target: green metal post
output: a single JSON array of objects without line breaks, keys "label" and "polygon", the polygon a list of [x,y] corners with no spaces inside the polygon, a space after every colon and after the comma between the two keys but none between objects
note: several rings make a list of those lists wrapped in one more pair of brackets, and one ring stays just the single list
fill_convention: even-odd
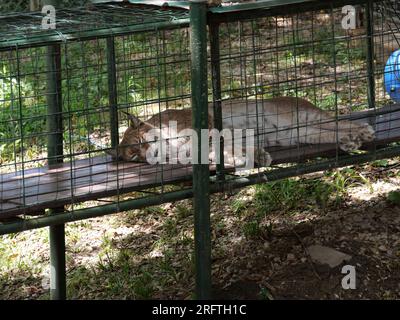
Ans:
[{"label": "green metal post", "polygon": [[[48,69],[47,86],[48,91],[47,95],[48,113],[47,117],[48,147],[48,163],[50,167],[62,162],[63,146],[62,119],[61,72],[61,54],[59,45],[54,45],[47,48],[47,65]],[[50,241],[50,253],[51,275],[50,291],[51,299],[58,300],[66,298],[66,292],[65,257],[65,235],[64,224],[51,226],[49,235]],[[64,211],[63,207],[50,210],[50,214],[55,214]]]},{"label": "green metal post", "polygon": [[[369,108],[375,109],[375,88],[374,65],[374,39],[373,16],[373,0],[368,0],[366,4],[365,3],[366,11],[367,45],[367,62],[368,84],[368,98]],[[375,117],[370,117],[373,118]]]},{"label": "green metal post", "polygon": [[[199,164],[193,164],[194,219],[195,245],[196,285],[196,299],[211,299],[211,242],[210,209],[209,164],[201,164],[202,154],[201,146],[202,142],[201,129],[208,129],[208,99],[207,76],[207,1],[190,1],[190,24],[191,46],[191,79],[192,101],[192,125],[198,137],[198,158]],[[204,143],[208,144],[208,140]]]},{"label": "green metal post", "polygon": [[118,122],[117,96],[117,88],[116,69],[115,50],[114,37],[108,37],[107,40],[107,53],[108,75],[108,88],[110,112],[110,117],[111,139],[111,145],[113,149],[118,145],[119,141]]},{"label": "green metal post", "polygon": [[[47,47],[47,103],[48,107],[47,114],[47,126],[48,140],[47,144],[48,150],[48,163],[50,167],[63,161],[62,155],[63,153],[63,137],[62,114],[62,91],[61,68],[61,49],[60,45],[55,45]],[[53,300],[61,300],[66,299],[66,280],[65,247],[65,229],[64,224],[54,225],[49,227],[50,256],[50,298]],[[56,214],[65,211],[63,207],[50,210],[50,214]],[[42,3],[47,4],[57,7],[58,1],[54,0],[47,0]]]},{"label": "green metal post", "polygon": [[[213,100],[213,112],[214,126],[217,130],[222,131],[222,111],[221,84],[220,61],[219,34],[219,22],[211,22],[209,25],[210,49],[211,63],[211,68]],[[216,170],[217,181],[224,181],[224,143],[222,140],[220,143],[220,161],[221,162],[217,163]]]}]

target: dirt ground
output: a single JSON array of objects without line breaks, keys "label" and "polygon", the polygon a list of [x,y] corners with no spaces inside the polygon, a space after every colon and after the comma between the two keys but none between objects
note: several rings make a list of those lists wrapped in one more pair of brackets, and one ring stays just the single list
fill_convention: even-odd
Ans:
[{"label": "dirt ground", "polygon": [[[217,194],[212,197],[212,240],[213,244],[212,265],[214,298],[223,299],[400,299],[400,207],[388,200],[388,192],[400,189],[400,175],[396,162],[393,167],[365,166],[356,170],[369,180],[368,184],[350,184],[339,205],[322,207],[303,199],[295,200],[304,203],[294,209],[277,209],[264,215],[254,230],[246,226],[253,226],[255,197],[255,187],[250,187],[233,194]],[[193,299],[194,281],[193,240],[193,214],[190,200],[68,224],[66,228],[67,241],[68,299]],[[42,229],[0,237],[0,299],[48,299],[48,273],[49,256],[47,230]],[[356,271],[356,289],[342,289],[341,282],[344,276],[341,272],[343,264],[333,268],[313,262],[306,250],[308,246],[318,244],[332,248],[352,256],[346,264],[354,266]],[[239,211],[235,203],[243,205]]]},{"label": "dirt ground", "polygon": [[[231,268],[238,270],[246,270],[244,275],[223,290],[220,286],[216,290],[216,297],[231,299],[260,299],[260,288],[266,288],[269,298],[282,299],[400,299],[400,241],[398,236],[400,229],[400,209],[387,203],[385,199],[378,198],[368,202],[354,202],[351,206],[327,213],[323,216],[290,226],[290,222],[279,229],[270,241],[266,242],[261,246],[248,244],[234,248],[239,252],[253,252],[251,259],[244,259],[235,263]],[[311,262],[305,250],[310,244],[322,244],[353,256],[351,260],[333,269],[326,265],[319,265]],[[353,265],[356,269],[356,289],[344,290],[340,284],[344,275],[341,271],[344,264]]]}]

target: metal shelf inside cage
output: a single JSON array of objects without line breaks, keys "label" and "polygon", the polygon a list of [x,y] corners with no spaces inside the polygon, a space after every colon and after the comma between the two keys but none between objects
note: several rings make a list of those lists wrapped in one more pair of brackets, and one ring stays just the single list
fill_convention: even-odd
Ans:
[{"label": "metal shelf inside cage", "polygon": [[[163,166],[124,162],[113,162],[109,156],[98,156],[88,159],[78,160],[71,163],[64,163],[52,168],[46,167],[25,170],[24,174],[17,172],[0,175],[0,194],[2,195],[0,203],[0,219],[8,218],[22,214],[43,214],[45,208],[57,207],[61,205],[70,203],[72,194],[75,202],[81,202],[149,188],[161,184],[169,184],[192,180],[192,165],[163,165]],[[369,110],[353,113],[350,118],[344,116],[340,118],[357,122],[365,122],[372,117],[375,123],[376,139],[371,143],[364,145],[364,149],[374,148],[400,139],[400,105],[391,105],[378,110]],[[269,150],[275,164],[304,161],[321,157],[325,158],[334,155],[338,152],[336,144],[321,144],[317,145],[303,145],[291,148],[276,147]],[[210,173],[215,175],[215,166],[210,166]],[[226,167],[228,172],[233,168]],[[21,183],[24,177],[25,182]]]}]

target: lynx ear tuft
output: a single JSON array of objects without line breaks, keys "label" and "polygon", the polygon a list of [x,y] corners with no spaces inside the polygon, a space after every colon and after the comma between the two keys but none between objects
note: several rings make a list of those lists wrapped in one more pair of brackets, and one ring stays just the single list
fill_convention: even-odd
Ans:
[{"label": "lynx ear tuft", "polygon": [[145,122],[142,121],[137,117],[127,112],[124,111],[120,111],[123,113],[127,115],[130,125],[133,128],[137,128]]}]

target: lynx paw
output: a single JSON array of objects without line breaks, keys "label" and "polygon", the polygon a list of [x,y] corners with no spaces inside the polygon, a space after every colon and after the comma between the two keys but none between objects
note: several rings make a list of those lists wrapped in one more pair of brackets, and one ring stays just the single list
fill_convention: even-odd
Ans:
[{"label": "lynx paw", "polygon": [[341,149],[346,152],[354,151],[361,147],[362,143],[362,142],[359,137],[354,137],[354,136],[350,134],[347,134],[343,136],[339,139],[340,150]]},{"label": "lynx paw", "polygon": [[229,154],[224,154],[224,164],[229,166],[236,167],[242,167],[246,165],[246,159],[245,157],[241,157],[233,156]]},{"label": "lynx paw", "polygon": [[217,6],[221,5],[222,1],[223,0],[209,0],[207,2],[209,7],[210,6]]},{"label": "lynx paw", "polygon": [[362,142],[369,142],[374,140],[375,138],[375,132],[371,125],[367,124],[363,124],[358,133],[358,135]]},{"label": "lynx paw", "polygon": [[255,152],[254,157],[255,161],[258,165],[260,167],[267,167],[271,165],[272,159],[269,153],[267,152],[263,149],[257,149]]}]

